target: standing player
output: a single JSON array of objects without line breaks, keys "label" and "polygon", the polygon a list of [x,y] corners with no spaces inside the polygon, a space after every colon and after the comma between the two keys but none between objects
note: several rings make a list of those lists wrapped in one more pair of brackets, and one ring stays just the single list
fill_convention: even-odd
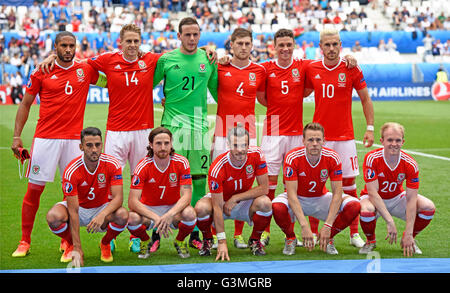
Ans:
[{"label": "standing player", "polygon": [[[358,199],[342,193],[342,165],[338,154],[334,151],[324,147],[324,129],[319,123],[310,123],[305,126],[303,133],[303,141],[304,147],[295,148],[286,155],[283,172],[286,186],[286,192],[278,196],[272,201],[274,218],[276,222],[286,235],[285,245],[283,253],[287,255],[295,255],[296,238],[293,227],[297,218],[302,229],[302,237],[306,248],[311,251],[315,245],[313,235],[305,216],[312,216],[326,222],[318,235],[321,249],[329,254],[339,254],[334,245],[333,237],[342,230],[349,226],[359,213],[360,205]],[[328,178],[330,179],[332,192],[328,192],[325,185]]]},{"label": "standing player", "polygon": [[[302,146],[303,110],[304,81],[305,79],[304,68],[311,60],[299,59],[293,58],[293,52],[295,45],[295,41],[293,31],[286,29],[279,29],[274,36],[274,42],[277,59],[262,63],[266,70],[266,87],[265,102],[262,103],[267,106],[266,118],[264,121],[263,134],[261,144],[261,148],[265,155],[267,161],[269,180],[269,191],[268,196],[272,201],[275,197],[275,191],[277,187],[278,176],[286,154],[295,147]],[[262,241],[264,245],[268,245],[270,238],[270,224],[263,234]]]},{"label": "standing player", "polygon": [[69,262],[73,260],[75,264],[83,265],[83,252],[80,239],[80,226],[86,226],[89,233],[107,231],[100,244],[102,262],[113,262],[111,251],[110,242],[127,227],[128,211],[122,207],[123,196],[122,170],[118,161],[114,157],[102,153],[103,146],[101,132],[98,128],[89,127],[82,130],[80,149],[84,154],[72,160],[64,171],[63,184],[64,201],[57,203],[47,214],[47,221],[51,231],[65,241],[64,253],[61,258],[61,262]]},{"label": "standing player", "polygon": [[[265,71],[264,67],[249,60],[253,45],[253,41],[252,32],[243,28],[236,28],[232,34],[230,45],[233,51],[233,57],[230,63],[225,65],[218,64],[218,105],[215,128],[212,159],[213,160],[218,156],[228,150],[226,136],[228,130],[236,126],[237,122],[243,124],[250,134],[250,146],[257,146],[257,141],[255,123],[255,98],[258,96],[264,96],[265,86]],[[234,245],[238,248],[247,248],[247,245],[243,239],[242,234],[244,222],[240,221],[235,221]]]},{"label": "standing player", "polygon": [[152,130],[149,137],[148,155],[142,159],[135,169],[130,189],[129,201],[130,214],[128,226],[130,233],[141,239],[141,250],[138,258],[146,258],[151,254],[149,245],[150,239],[146,232],[147,228],[154,228],[158,234],[163,235],[167,237],[169,232],[176,227],[180,230],[173,243],[180,257],[185,258],[190,256],[185,238],[193,231],[196,223],[196,215],[194,209],[191,205],[192,185],[189,163],[186,158],[175,153],[172,144],[172,135],[170,131],[162,126]]},{"label": "standing player", "polygon": [[40,196],[44,190],[46,182],[53,182],[57,166],[59,168],[61,175],[68,163],[80,154],[79,143],[80,133],[83,127],[84,114],[87,96],[89,89],[89,84],[96,84],[100,86],[104,86],[103,80],[99,78],[99,74],[89,65],[72,61],[75,55],[76,39],[71,32],[61,32],[55,37],[56,67],[49,73],[45,74],[37,70],[32,73],[23,99],[17,111],[15,122],[13,142],[11,148],[16,156],[20,155],[18,150],[24,146],[20,136],[27,120],[31,106],[35,98],[39,94],[40,103],[39,116],[31,150],[31,158],[26,175],[29,179],[27,191],[24,197],[22,207],[22,238],[17,249],[11,256],[15,257],[24,257],[29,253],[33,226],[36,213],[39,207]]},{"label": "standing player", "polygon": [[[249,245],[254,255],[266,255],[264,248],[260,241],[261,235],[265,228],[271,221],[272,211],[270,199],[266,195],[268,191],[268,180],[266,163],[262,151],[257,147],[249,147],[249,134],[241,124],[228,131],[227,138],[230,150],[216,158],[210,169],[208,178],[210,193],[197,202],[195,208],[197,215],[197,224],[203,235],[203,245],[199,255],[210,255],[212,240],[211,225],[213,221],[217,232],[218,246],[216,259],[229,260],[224,223],[224,219],[232,219],[244,221],[254,226],[249,241]],[[257,186],[252,187],[256,177]]]},{"label": "standing player", "polygon": [[[404,143],[404,127],[398,123],[388,122],[381,127],[381,142],[384,148],[378,148],[367,153],[364,159],[363,169],[364,179],[366,183],[365,187],[361,192],[361,215],[360,220],[361,226],[367,238],[367,243],[360,249],[359,254],[366,254],[372,251],[376,246],[375,230],[377,218],[381,215],[387,224],[387,238],[390,244],[397,241],[397,229],[393,220],[393,215],[407,222],[401,241],[404,256],[411,256],[415,254],[422,254],[414,239],[431,221],[435,212],[435,207],[432,201],[418,193],[419,183],[419,171],[417,163],[412,157],[401,150]],[[405,181],[406,190],[402,187]]]},{"label": "standing player", "polygon": [[[165,105],[161,125],[169,129],[173,135],[173,147],[190,162],[193,186],[192,207],[206,192],[206,176],[210,162],[210,137],[208,133],[207,106],[207,93],[209,88],[213,98],[217,100],[217,68],[209,62],[206,51],[197,49],[200,36],[200,27],[194,18],[188,17],[180,20],[177,37],[181,42],[181,47],[163,55],[158,61],[154,79],[154,86],[164,79],[164,87]],[[190,245],[200,249],[201,245],[198,231],[194,231],[190,238]]]},{"label": "standing player", "polygon": [[[328,29],[320,32],[320,46],[324,55],[323,59],[312,62],[306,67],[306,89],[315,91],[315,109],[313,121],[322,125],[325,130],[325,146],[334,150],[338,153],[342,161],[343,181],[343,189],[345,193],[357,198],[355,178],[359,173],[359,171],[352,119],[352,92],[354,87],[361,101],[363,110],[367,125],[366,131],[363,138],[363,142],[366,147],[370,147],[373,143],[374,117],[373,105],[361,70],[358,66],[351,69],[347,68],[344,62],[340,57],[341,42],[339,32],[333,29]],[[365,244],[358,232],[358,218],[350,226],[350,243],[357,247],[361,247]],[[317,231],[317,222],[314,227]]]}]

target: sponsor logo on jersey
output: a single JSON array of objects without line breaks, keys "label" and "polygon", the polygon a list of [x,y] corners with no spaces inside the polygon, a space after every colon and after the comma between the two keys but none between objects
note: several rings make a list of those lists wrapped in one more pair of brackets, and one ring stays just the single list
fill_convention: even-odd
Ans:
[{"label": "sponsor logo on jersey", "polygon": [[276,77],[275,73],[272,73],[268,76],[271,77]]},{"label": "sponsor logo on jersey", "polygon": [[64,189],[65,193],[69,193],[73,191],[73,187],[71,183],[67,182],[66,182],[64,186]]},{"label": "sponsor logo on jersey", "polygon": [[211,191],[215,191],[219,188],[219,184],[215,181],[211,181],[210,186]]},{"label": "sponsor logo on jersey", "polygon": [[231,77],[232,76],[230,72],[228,72],[223,76]]},{"label": "sponsor logo on jersey", "polygon": [[288,178],[292,177],[294,173],[294,170],[290,167],[286,167],[285,170],[285,176]]},{"label": "sponsor logo on jersey", "polygon": [[119,64],[115,66],[114,69],[121,69],[121,66]]},{"label": "sponsor logo on jersey", "polygon": [[375,171],[371,169],[367,169],[366,176],[367,179],[373,179],[375,176]]},{"label": "sponsor logo on jersey", "polygon": [[177,64],[172,68],[175,70],[181,69],[180,68],[178,64]]},{"label": "sponsor logo on jersey", "polygon": [[321,76],[318,74],[313,78],[317,79],[321,79]]},{"label": "sponsor logo on jersey", "polygon": [[59,78],[55,75],[54,75],[49,79],[57,79]]}]

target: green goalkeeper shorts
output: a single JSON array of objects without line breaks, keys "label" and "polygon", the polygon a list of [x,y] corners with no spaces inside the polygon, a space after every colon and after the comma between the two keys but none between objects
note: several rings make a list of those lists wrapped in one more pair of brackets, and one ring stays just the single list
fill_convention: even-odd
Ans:
[{"label": "green goalkeeper shorts", "polygon": [[189,162],[192,175],[207,175],[211,161],[210,163],[211,138],[209,136],[208,132],[196,130],[181,128],[164,125],[167,128],[172,132],[173,138],[173,147],[176,153],[181,155],[187,158]]}]

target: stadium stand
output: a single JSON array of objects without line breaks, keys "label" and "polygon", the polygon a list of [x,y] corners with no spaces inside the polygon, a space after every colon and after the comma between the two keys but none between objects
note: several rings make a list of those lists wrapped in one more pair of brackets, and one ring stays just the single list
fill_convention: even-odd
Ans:
[{"label": "stadium stand", "polygon": [[[253,58],[256,63],[273,57],[273,33],[280,28],[290,28],[295,32],[297,39],[296,57],[314,59],[322,57],[318,47],[319,31],[330,26],[340,29],[344,55],[351,54],[369,71],[377,74],[366,76],[377,80],[392,80],[387,72],[392,64],[404,64],[394,69],[406,68],[394,76],[398,81],[426,81],[431,79],[433,70],[441,64],[449,71],[450,64],[450,17],[445,0],[426,1],[376,0],[366,1],[330,0],[201,0],[178,1],[170,0],[131,1],[123,0],[100,0],[80,1],[57,0],[21,1],[1,1],[0,19],[1,84],[10,84],[20,71],[23,84],[27,84],[28,77],[35,66],[49,54],[56,32],[63,30],[72,31],[79,38],[77,58],[87,58],[104,51],[116,48],[121,26],[127,23],[134,23],[140,26],[143,32],[142,51],[164,52],[177,47],[176,30],[179,19],[189,15],[197,17],[201,26],[202,34],[200,45],[214,45],[220,57],[228,52],[229,33],[237,27],[250,28],[255,34]],[[359,42],[360,49],[352,52],[355,42]],[[385,48],[389,42],[391,49]]]}]

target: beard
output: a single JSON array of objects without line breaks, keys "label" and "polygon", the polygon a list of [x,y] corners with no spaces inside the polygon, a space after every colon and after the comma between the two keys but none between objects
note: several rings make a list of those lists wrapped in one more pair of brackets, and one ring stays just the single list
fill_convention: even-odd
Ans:
[{"label": "beard", "polygon": [[62,54],[59,52],[57,52],[58,59],[64,62],[70,62],[74,59],[75,55],[75,53],[71,55],[66,55]]}]

